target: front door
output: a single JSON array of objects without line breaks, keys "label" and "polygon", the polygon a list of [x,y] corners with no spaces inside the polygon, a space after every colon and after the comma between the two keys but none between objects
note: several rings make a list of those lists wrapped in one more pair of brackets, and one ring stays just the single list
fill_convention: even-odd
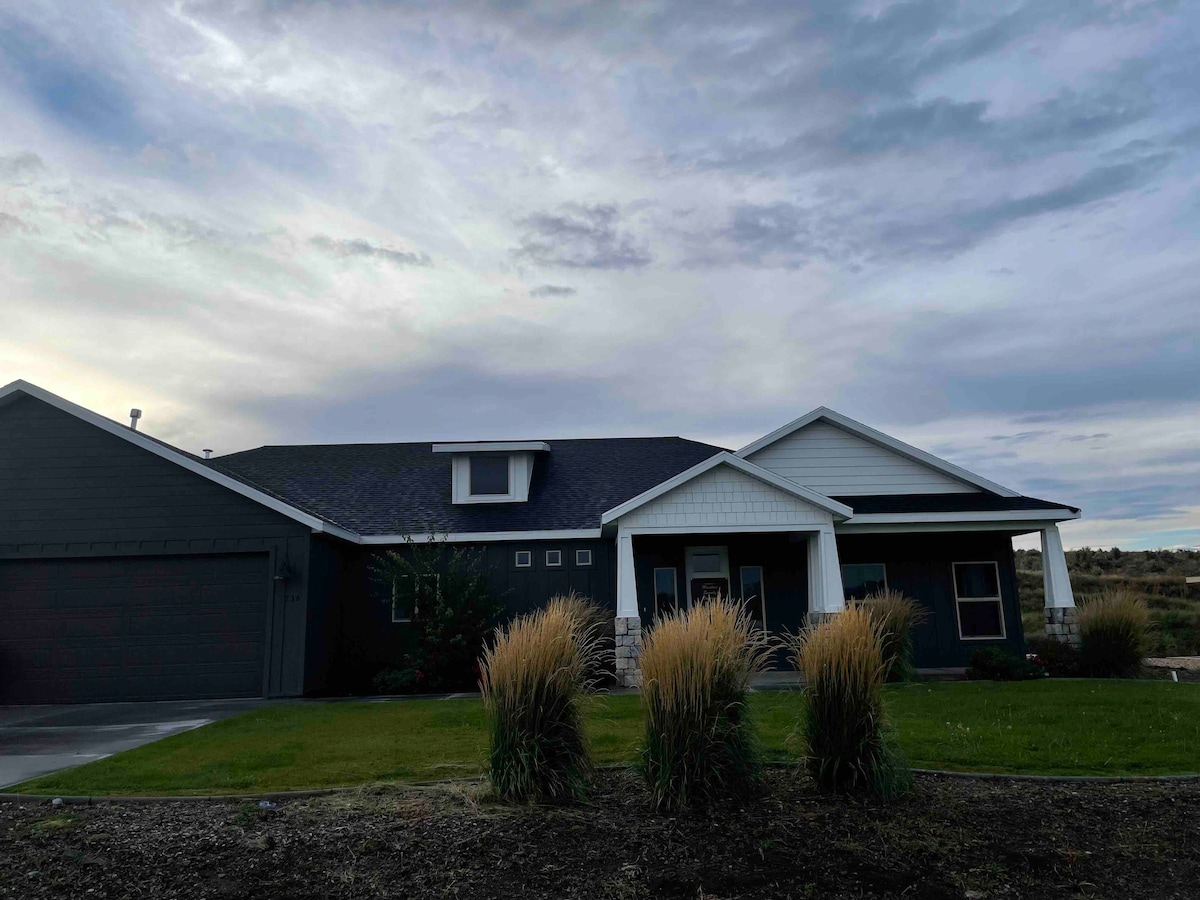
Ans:
[{"label": "front door", "polygon": [[730,580],[727,547],[723,546],[685,547],[685,568],[688,588],[687,593],[689,605],[719,597],[730,598]]}]

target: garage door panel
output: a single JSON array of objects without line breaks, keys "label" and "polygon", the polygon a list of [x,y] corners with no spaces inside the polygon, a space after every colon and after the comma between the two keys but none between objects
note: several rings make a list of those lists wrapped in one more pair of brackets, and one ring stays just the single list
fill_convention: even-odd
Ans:
[{"label": "garage door panel", "polygon": [[174,556],[0,561],[0,645],[0,702],[57,702],[188,697],[260,696],[262,692],[267,600],[270,586],[266,554],[242,555]]}]

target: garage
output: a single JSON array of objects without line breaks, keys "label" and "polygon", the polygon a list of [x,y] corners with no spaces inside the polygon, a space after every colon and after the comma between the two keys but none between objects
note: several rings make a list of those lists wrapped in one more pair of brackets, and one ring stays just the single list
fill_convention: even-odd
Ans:
[{"label": "garage", "polygon": [[0,560],[0,703],[38,703],[261,696],[264,689],[264,661],[269,583],[267,554],[118,557],[108,558]]}]

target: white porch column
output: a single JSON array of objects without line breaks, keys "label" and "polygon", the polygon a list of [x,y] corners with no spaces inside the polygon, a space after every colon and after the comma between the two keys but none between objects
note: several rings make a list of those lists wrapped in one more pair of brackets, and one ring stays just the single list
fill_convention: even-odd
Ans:
[{"label": "white porch column", "polygon": [[615,666],[617,683],[624,687],[641,687],[640,659],[642,646],[640,613],[637,594],[632,535],[618,530],[617,545],[617,608],[615,622]]},{"label": "white porch column", "polygon": [[840,565],[833,526],[828,525],[813,533],[809,540],[809,613],[818,617],[835,614],[845,607],[843,586],[840,571]]},{"label": "white porch column", "polygon": [[1045,629],[1048,636],[1064,642],[1079,643],[1080,638],[1074,598],[1060,534],[1056,524],[1051,524],[1040,531],[1043,572],[1045,616]]}]

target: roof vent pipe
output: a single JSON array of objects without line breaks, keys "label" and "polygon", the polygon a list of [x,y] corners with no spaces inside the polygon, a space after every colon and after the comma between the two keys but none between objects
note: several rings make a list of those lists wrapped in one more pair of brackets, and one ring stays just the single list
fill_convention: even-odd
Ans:
[{"label": "roof vent pipe", "polygon": [[142,415],[142,411],[136,408],[130,409],[130,420],[131,418],[130,426],[131,430],[137,430],[138,422]]},{"label": "roof vent pipe", "polygon": [[212,450],[208,448],[202,450],[205,459],[207,460],[211,458]]}]

